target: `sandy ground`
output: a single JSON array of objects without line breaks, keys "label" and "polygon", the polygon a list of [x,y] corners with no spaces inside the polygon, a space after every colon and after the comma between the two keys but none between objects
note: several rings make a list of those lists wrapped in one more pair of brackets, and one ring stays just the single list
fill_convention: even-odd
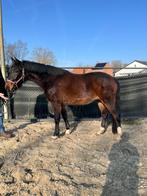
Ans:
[{"label": "sandy ground", "polygon": [[[108,128],[108,130],[105,134],[98,136],[96,134],[99,129],[100,121],[82,121],[77,124],[71,123],[76,129],[69,135],[64,135],[56,140],[51,139],[54,126],[53,120],[47,121],[41,121],[33,124],[27,121],[13,121],[5,124],[6,128],[14,132],[15,137],[8,140],[4,139],[0,139],[0,195],[11,196],[9,195],[31,196],[29,195],[38,196],[110,196],[147,196],[147,119],[141,119],[139,120],[124,120],[122,125],[123,129],[123,135],[121,140],[118,140],[111,132],[111,128]],[[64,132],[64,125],[61,121],[61,131]]]}]

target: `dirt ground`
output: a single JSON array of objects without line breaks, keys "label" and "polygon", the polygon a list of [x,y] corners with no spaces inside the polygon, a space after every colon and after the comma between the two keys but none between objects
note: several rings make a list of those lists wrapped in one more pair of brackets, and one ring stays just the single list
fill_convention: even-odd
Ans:
[{"label": "dirt ground", "polygon": [[[47,121],[41,121],[33,124],[28,121],[13,121],[5,124],[7,130],[14,132],[15,137],[8,140],[4,139],[0,139],[0,195],[11,196],[9,195],[31,196],[29,195],[38,196],[147,196],[147,119],[139,119],[134,120],[123,120],[122,126],[123,130],[123,137],[119,140],[111,132],[111,126],[105,134],[99,136],[95,134],[99,131],[100,121],[83,121],[76,123],[71,122],[72,126],[77,128],[69,135],[64,135],[56,140],[51,139],[54,126],[53,120]],[[64,125],[61,121],[61,131],[64,132]]]}]

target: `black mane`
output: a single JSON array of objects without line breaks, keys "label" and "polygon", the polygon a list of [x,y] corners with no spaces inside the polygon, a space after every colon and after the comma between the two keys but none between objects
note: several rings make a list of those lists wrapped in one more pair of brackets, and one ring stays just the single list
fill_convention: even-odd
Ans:
[{"label": "black mane", "polygon": [[49,65],[47,65],[35,62],[29,61],[22,61],[23,67],[28,71],[30,71],[35,73],[44,74],[44,73],[52,75],[61,75],[67,72],[68,72],[68,71],[61,68],[56,67]]}]

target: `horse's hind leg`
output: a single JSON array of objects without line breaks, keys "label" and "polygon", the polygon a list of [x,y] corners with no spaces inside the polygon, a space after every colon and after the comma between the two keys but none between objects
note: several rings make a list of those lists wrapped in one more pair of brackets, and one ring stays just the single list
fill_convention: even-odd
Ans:
[{"label": "horse's hind leg", "polygon": [[121,121],[119,109],[117,109],[117,108],[112,102],[112,104],[108,102],[105,103],[107,108],[111,114],[112,116],[112,131],[114,134],[117,133],[121,136],[122,134],[121,125]]},{"label": "horse's hind leg", "polygon": [[102,118],[100,130],[96,133],[98,134],[102,134],[106,131],[108,127],[108,123],[109,113],[106,107],[100,102],[99,101],[98,105],[101,112],[101,116]]},{"label": "horse's hind leg", "polygon": [[119,97],[117,93],[116,95],[111,93],[112,92],[108,93],[108,92],[104,94],[103,95],[103,99],[102,97],[101,101],[103,104],[107,109],[112,116],[112,131],[113,133],[117,133],[121,136],[122,135],[121,126],[120,108],[119,107]]},{"label": "horse's hind leg", "polygon": [[116,121],[113,117],[112,120],[112,131],[114,134],[119,133],[117,134],[122,135],[121,126],[121,121],[120,114],[118,114],[117,116],[116,114],[117,124]]},{"label": "horse's hind leg", "polygon": [[66,130],[66,134],[70,134],[71,133],[70,128],[70,127],[67,116],[67,112],[64,105],[62,105],[61,109],[61,113],[64,121],[65,123]]}]

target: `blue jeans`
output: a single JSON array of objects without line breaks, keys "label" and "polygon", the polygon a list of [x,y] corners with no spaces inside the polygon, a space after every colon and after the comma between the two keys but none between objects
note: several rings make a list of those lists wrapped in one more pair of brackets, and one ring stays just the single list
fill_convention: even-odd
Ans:
[{"label": "blue jeans", "polygon": [[4,132],[5,130],[3,123],[3,115],[4,114],[0,113],[0,133]]}]

